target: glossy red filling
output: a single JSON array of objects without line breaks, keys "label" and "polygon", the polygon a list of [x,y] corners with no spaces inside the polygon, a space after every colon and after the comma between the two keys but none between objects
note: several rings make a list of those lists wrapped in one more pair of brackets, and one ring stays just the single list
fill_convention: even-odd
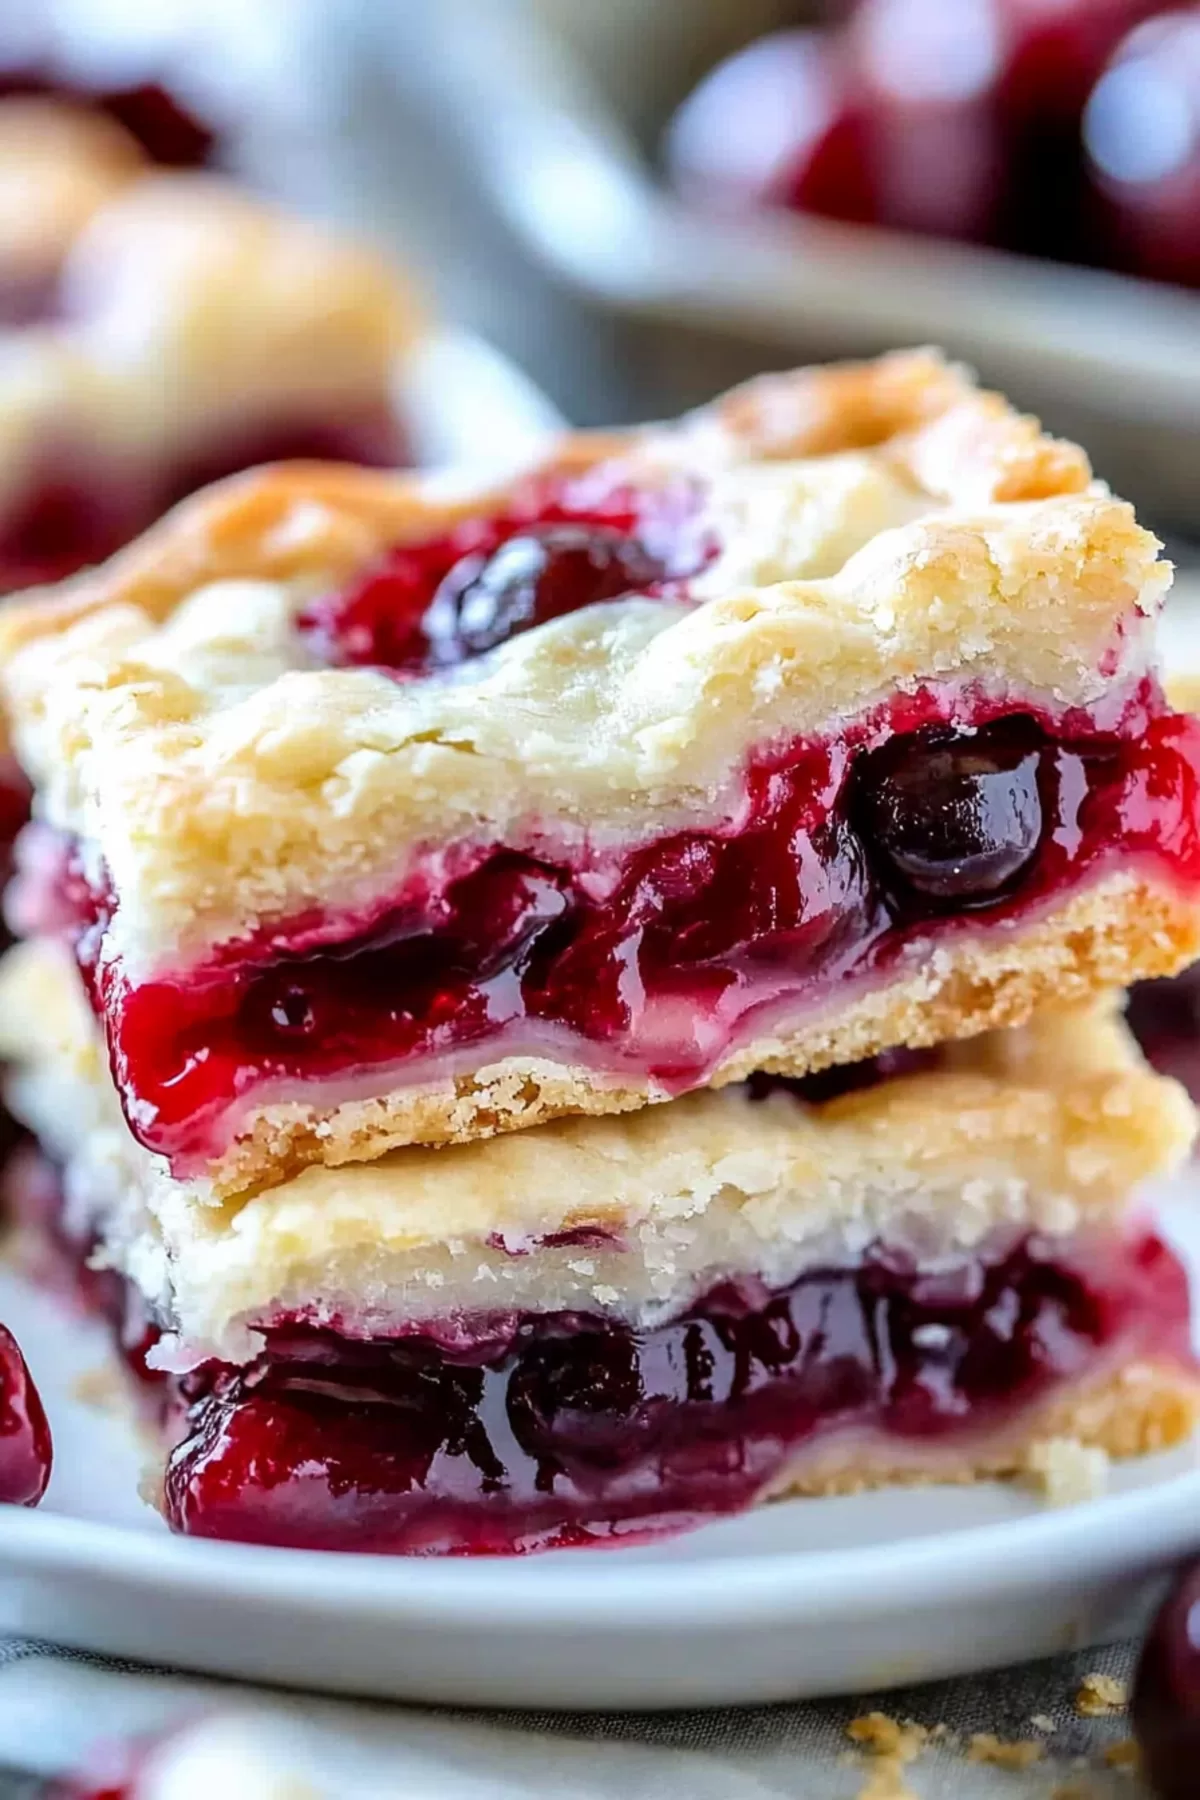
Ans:
[{"label": "glossy red filling", "polygon": [[[83,930],[79,953],[108,1033],[113,1071],[132,1129],[146,1145],[169,1156],[178,1173],[220,1151],[236,1128],[238,1109],[272,1093],[292,1099],[311,1082],[376,1093],[402,1069],[447,1056],[495,1057],[522,1045],[651,1076],[677,1092],[701,1082],[732,1045],[846,983],[884,977],[907,946],[1022,916],[1116,864],[1143,863],[1187,885],[1200,879],[1197,794],[1200,724],[1144,706],[1134,710],[1120,735],[1094,733],[1083,719],[1059,730],[1024,714],[972,729],[933,725],[940,702],[924,695],[874,726],[872,740],[805,746],[750,768],[741,817],[716,829],[675,834],[629,850],[601,867],[501,848],[473,853],[459,873],[434,892],[417,882],[365,928],[320,919],[272,934],[183,975],[129,986],[118,963],[94,957],[103,932]],[[84,895],[85,923],[106,924],[107,902]]]},{"label": "glossy red filling", "polygon": [[640,1332],[595,1315],[555,1315],[480,1322],[474,1346],[455,1325],[454,1347],[423,1337],[358,1342],[311,1326],[271,1330],[263,1354],[247,1368],[208,1367],[176,1380],[177,1441],[165,1477],[166,1511],[174,1528],[197,1535],[318,1548],[432,1554],[504,1553],[619,1540],[690,1526],[746,1508],[777,1478],[805,1445],[838,1430],[937,1445],[993,1430],[1062,1381],[1084,1376],[1117,1340],[1189,1362],[1187,1280],[1171,1252],[1150,1237],[1093,1270],[1062,1260],[1062,1249],[1033,1238],[994,1260],[973,1259],[931,1275],[880,1249],[860,1267],[817,1269],[778,1294],[722,1286],[676,1322]]},{"label": "glossy red filling", "polygon": [[374,666],[407,677],[422,676],[481,654],[521,631],[595,603],[629,594],[684,595],[687,580],[715,555],[717,546],[699,522],[700,487],[683,479],[652,492],[616,484],[601,469],[595,476],[533,478],[515,489],[502,513],[464,518],[442,534],[392,548],[346,589],[314,602],[298,619],[298,628],[313,655],[336,666]]}]

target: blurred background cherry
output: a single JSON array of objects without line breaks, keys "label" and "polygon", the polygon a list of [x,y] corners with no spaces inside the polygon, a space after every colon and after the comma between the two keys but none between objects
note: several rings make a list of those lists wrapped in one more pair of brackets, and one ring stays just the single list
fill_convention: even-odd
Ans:
[{"label": "blurred background cherry", "polygon": [[831,13],[827,25],[772,33],[727,59],[705,78],[676,114],[666,140],[666,159],[678,187],[691,200],[728,209],[770,204],[847,221],[984,243],[1063,260],[1092,262],[1200,286],[1200,5],[1174,10],[1158,0],[859,0]]},{"label": "blurred background cherry", "polygon": [[1114,266],[1159,279],[1200,287],[1200,6],[1193,5],[1144,22],[1120,43],[1088,99],[1081,133],[1097,197],[1103,256]]},{"label": "blurred background cherry", "polygon": [[1181,1577],[1161,1609],[1146,1640],[1135,1681],[1131,1710],[1146,1777],[1160,1800],[1195,1800],[1200,1791],[1200,1567],[1197,1563]]}]

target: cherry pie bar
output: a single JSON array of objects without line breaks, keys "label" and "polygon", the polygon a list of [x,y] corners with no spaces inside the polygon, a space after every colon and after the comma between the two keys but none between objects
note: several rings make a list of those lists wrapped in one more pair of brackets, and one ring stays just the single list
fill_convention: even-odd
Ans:
[{"label": "cherry pie bar", "polygon": [[[204,174],[152,174],[95,153],[87,138],[108,122],[81,114],[54,167],[51,125],[27,147],[26,162],[41,154],[32,173],[5,163],[6,114],[39,103],[0,103],[0,288],[14,257],[6,258],[5,184],[13,188],[11,241],[20,228],[54,238],[41,247],[56,273],[39,321],[0,332],[0,590],[48,582],[113,553],[187,492],[219,476],[271,459],[321,457],[388,466],[406,459],[395,391],[397,371],[418,330],[414,304],[384,260]],[[69,174],[68,152],[87,159],[89,175]],[[20,199],[36,188],[47,203],[31,212]],[[38,282],[17,273],[27,295]]]},{"label": "cherry pie bar", "polygon": [[66,931],[103,1028],[126,1120],[179,1180],[208,1180],[227,1195],[413,1144],[465,1141],[562,1116],[623,1111],[767,1070],[791,1076],[1024,1020],[1034,1007],[1178,969],[1200,951],[1199,725],[1169,708],[1156,679],[1155,616],[1171,572],[1129,508],[1092,479],[1083,452],[1052,440],[928,352],[765,379],[666,429],[573,441],[505,487],[332,468],[268,469],[196,497],[113,562],[0,619],[0,683],[37,802],[9,912],[22,931]]},{"label": "cherry pie bar", "polygon": [[55,1165],[18,1165],[9,1186],[28,1227],[52,1235],[113,1327],[165,1434],[162,1507],[184,1533],[316,1547],[426,1553],[496,1552],[615,1540],[697,1523],[781,1493],[840,1491],[887,1480],[956,1480],[1023,1471],[1059,1438],[1127,1455],[1185,1437],[1200,1409],[1183,1270],[1144,1216],[1137,1189],[1185,1157],[1195,1118],[1183,1091],[1142,1064],[1111,1000],[936,1050],[795,1082],[767,1075],[618,1118],[576,1118],[462,1147],[397,1150],[369,1165],[308,1169],[276,1187],[220,1202],[206,1184],[177,1180],[132,1138],[119,1115],[97,1032],[63,944],[42,938],[16,947],[0,973],[0,1049],[16,1063],[9,1098]]}]

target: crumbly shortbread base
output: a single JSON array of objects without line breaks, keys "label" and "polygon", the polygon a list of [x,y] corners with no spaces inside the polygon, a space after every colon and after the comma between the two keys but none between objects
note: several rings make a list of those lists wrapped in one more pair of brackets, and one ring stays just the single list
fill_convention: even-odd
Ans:
[{"label": "crumbly shortbread base", "polygon": [[[1109,877],[1031,922],[1004,923],[949,937],[879,987],[851,988],[849,997],[810,1013],[793,1027],[755,1036],[722,1059],[707,1080],[713,1088],[742,1080],[757,1069],[794,1075],[861,1060],[895,1046],[925,1046],[1022,1023],[1040,1006],[1070,1005],[1137,979],[1175,973],[1200,956],[1200,907],[1172,885],[1132,871]],[[319,1099],[254,1109],[230,1146],[204,1169],[217,1195],[230,1195],[283,1181],[306,1166],[369,1162],[400,1146],[453,1144],[520,1130],[571,1114],[600,1115],[629,1112],[671,1097],[656,1081],[532,1057],[513,1056],[425,1084],[418,1079],[379,1096],[331,1105]]]},{"label": "crumbly shortbread base", "polygon": [[13,1107],[65,1167],[68,1221],[85,1239],[99,1232],[107,1261],[131,1278],[180,1339],[166,1350],[173,1367],[214,1355],[237,1363],[255,1354],[255,1326],[292,1315],[363,1336],[384,1336],[405,1325],[519,1312],[600,1311],[645,1328],[676,1315],[722,1280],[741,1276],[780,1290],[813,1266],[851,1266],[880,1238],[929,1262],[996,1253],[1030,1232],[1062,1240],[1071,1261],[1103,1271],[1121,1242],[1140,1182],[1178,1167],[1191,1144],[1196,1116],[1180,1086],[1148,1070],[1110,998],[1101,1005],[1042,1014],[1026,1028],[989,1034],[947,1048],[937,1066],[810,1106],[780,1092],[756,1103],[737,1085],[613,1119],[573,1118],[492,1141],[439,1150],[408,1148],[369,1164],[309,1169],[282,1185],[218,1204],[205,1184],[178,1183],[127,1134],[67,958],[53,946],[33,942],[12,952],[0,971],[0,1017],[24,1021],[24,1058],[8,1084]]},{"label": "crumbly shortbread base", "polygon": [[1151,1454],[1185,1443],[1200,1423],[1200,1374],[1167,1362],[1137,1360],[1064,1386],[1021,1412],[997,1432],[986,1433],[971,1445],[968,1435],[939,1444],[881,1436],[820,1440],[802,1449],[762,1499],[775,1500],[801,1495],[847,1494],[889,1485],[966,1484],[997,1478],[1044,1478],[1046,1445],[1060,1443],[1100,1450],[1115,1460]]}]

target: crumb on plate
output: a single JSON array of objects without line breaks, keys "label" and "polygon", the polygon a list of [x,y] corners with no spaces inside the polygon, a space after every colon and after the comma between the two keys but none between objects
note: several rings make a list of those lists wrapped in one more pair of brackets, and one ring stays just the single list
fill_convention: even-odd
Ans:
[{"label": "crumb on plate", "polygon": [[1107,1451],[1097,1446],[1089,1446],[1074,1438],[1058,1437],[1041,1440],[1030,1446],[1027,1459],[1027,1473],[1042,1493],[1048,1505],[1053,1507],[1074,1505],[1101,1496],[1107,1489],[1110,1467]]}]

